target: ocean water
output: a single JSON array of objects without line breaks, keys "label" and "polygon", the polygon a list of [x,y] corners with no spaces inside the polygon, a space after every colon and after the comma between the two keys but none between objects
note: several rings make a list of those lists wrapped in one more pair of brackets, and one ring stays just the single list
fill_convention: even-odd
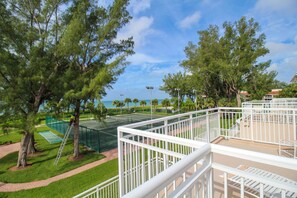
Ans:
[{"label": "ocean water", "polygon": [[[116,108],[116,106],[113,106],[112,103],[114,101],[102,101],[105,107],[108,108]],[[129,102],[129,107],[140,106],[140,103],[141,99],[139,102],[135,104],[136,103],[131,102],[130,104]],[[145,100],[147,104],[148,107],[150,104],[150,100]],[[158,104],[161,104],[162,100],[163,99],[158,99]],[[126,103],[124,107],[124,108],[127,107]],[[97,104],[96,101],[95,104]]]}]

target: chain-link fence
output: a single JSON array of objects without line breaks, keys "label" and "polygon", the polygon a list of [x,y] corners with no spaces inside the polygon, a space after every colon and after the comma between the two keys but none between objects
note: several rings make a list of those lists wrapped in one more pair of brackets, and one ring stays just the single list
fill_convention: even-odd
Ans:
[{"label": "chain-link fence", "polygon": [[[79,143],[92,149],[98,152],[100,152],[112,149],[117,147],[117,136],[113,134],[109,134],[102,131],[86,127],[87,126],[79,126]],[[59,120],[55,118],[48,116],[46,118],[46,125],[64,135],[69,125],[69,123],[64,121]],[[73,129],[70,135],[70,138],[73,139]]]}]

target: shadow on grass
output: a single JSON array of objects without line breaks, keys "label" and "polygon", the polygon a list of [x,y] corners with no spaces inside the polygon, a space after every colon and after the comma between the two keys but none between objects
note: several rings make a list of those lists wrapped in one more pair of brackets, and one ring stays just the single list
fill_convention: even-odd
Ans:
[{"label": "shadow on grass", "polygon": [[48,157],[45,159],[33,162],[32,161],[32,165],[39,164],[45,162],[49,161],[47,162],[53,161],[53,159],[57,158],[54,156],[50,157]]}]

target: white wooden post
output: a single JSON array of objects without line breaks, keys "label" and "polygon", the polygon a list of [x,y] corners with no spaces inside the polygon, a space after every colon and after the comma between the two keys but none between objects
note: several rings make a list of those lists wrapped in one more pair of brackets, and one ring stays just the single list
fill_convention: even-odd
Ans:
[{"label": "white wooden post", "polygon": [[[213,196],[213,180],[214,182],[213,175],[213,168],[212,168],[208,171],[210,172],[206,174],[208,174],[208,197],[212,198]],[[213,160],[213,158],[212,153],[209,153],[208,158],[208,165],[209,163],[211,167]]]},{"label": "white wooden post", "polygon": [[192,141],[194,139],[193,134],[193,114],[191,114],[190,117],[190,137]]},{"label": "white wooden post", "polygon": [[240,197],[243,198],[244,198],[244,179],[245,178],[241,177],[240,182]]},{"label": "white wooden post", "polygon": [[228,198],[228,175],[225,171],[224,174],[224,198]]},{"label": "white wooden post", "polygon": [[[168,135],[168,120],[164,120],[165,133],[164,131],[165,135]],[[164,168],[165,170],[168,166],[168,155],[164,154],[165,156],[164,164]],[[165,141],[165,149],[168,150],[168,143],[169,142]]]},{"label": "white wooden post", "polygon": [[253,109],[251,109],[251,114],[250,118],[251,116],[250,121],[250,125],[251,137],[251,141],[254,141],[254,136],[253,132],[254,134],[253,127]]},{"label": "white wooden post", "polygon": [[297,140],[296,135],[297,135],[296,132],[296,112],[294,109],[293,114],[293,139],[294,137],[293,141],[296,141]]},{"label": "white wooden post", "polygon": [[219,107],[218,109],[218,113],[217,111],[218,117],[218,126],[219,136],[221,136],[221,128],[220,115],[221,111]]},{"label": "white wooden post", "polygon": [[207,142],[210,143],[211,139],[210,141],[210,137],[209,122],[209,113],[210,112],[206,111],[206,128],[207,132],[206,130],[207,134]]},{"label": "white wooden post", "polygon": [[123,134],[122,133],[119,128],[118,130],[118,159],[119,175],[119,197],[121,197],[125,194],[124,189],[124,169],[123,154],[124,150],[123,149],[123,145],[120,140],[121,139]]}]

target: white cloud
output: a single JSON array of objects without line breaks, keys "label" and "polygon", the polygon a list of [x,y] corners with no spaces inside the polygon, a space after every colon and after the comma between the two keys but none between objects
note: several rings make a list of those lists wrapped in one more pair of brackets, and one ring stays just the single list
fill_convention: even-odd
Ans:
[{"label": "white cloud", "polygon": [[159,63],[163,62],[163,61],[157,58],[155,58],[145,54],[137,52],[138,53],[136,53],[128,58],[128,61],[131,62],[132,65],[141,65],[147,63]]},{"label": "white cloud", "polygon": [[255,4],[253,8],[250,9],[247,15],[254,18],[261,24],[262,30],[266,35],[268,41],[273,41],[278,42],[288,40],[292,40],[296,34],[297,22],[296,24],[297,18],[297,0],[258,0]]},{"label": "white cloud", "polygon": [[152,69],[152,75],[162,77],[162,78],[169,73],[176,73],[180,71],[183,71],[183,68],[177,65],[171,65],[173,66],[165,67],[155,67],[153,71]]},{"label": "white cloud", "polygon": [[295,41],[294,43],[290,43],[272,42],[268,42],[266,45],[266,47],[270,50],[269,57],[275,60],[279,60],[285,58],[295,57],[297,53],[297,42]]},{"label": "white cloud", "polygon": [[191,15],[186,17],[182,20],[179,23],[179,27],[185,29],[183,28],[188,28],[192,25],[196,23],[198,23],[198,21],[199,21],[201,17],[201,13],[198,11],[196,12]]},{"label": "white cloud", "polygon": [[270,71],[274,70],[278,72],[278,79],[282,81],[289,82],[293,75],[296,73],[297,69],[297,36],[295,36],[294,41],[294,42],[289,43],[273,42],[269,42],[265,45],[270,51],[266,58],[271,59],[272,63],[269,69],[269,71]]},{"label": "white cloud", "polygon": [[139,18],[134,18],[119,32],[117,40],[118,39],[126,39],[132,36],[133,36],[134,44],[135,44],[135,48],[142,46],[146,43],[147,39],[148,36],[154,34],[156,31],[150,27],[152,26],[154,20],[153,17],[148,17],[144,16]]},{"label": "white cloud", "polygon": [[267,70],[271,71],[274,70],[278,72],[277,79],[282,81],[289,82],[293,74],[295,74],[297,70],[297,37],[296,33],[297,25],[297,0],[258,0],[255,4],[253,8],[250,9],[247,15],[251,17],[255,18],[256,21],[260,23],[262,29],[261,31],[266,35],[267,39],[266,47],[271,51],[264,59],[270,59],[272,62],[270,68]]},{"label": "white cloud", "polygon": [[255,11],[267,14],[268,13],[274,13],[278,14],[287,15],[296,14],[297,10],[297,1],[295,0],[258,0],[254,8],[255,10]]},{"label": "white cloud", "polygon": [[131,1],[131,5],[130,3],[132,10],[133,14],[137,14],[149,8],[150,8],[150,0],[135,0]]},{"label": "white cloud", "polygon": [[151,84],[155,86],[159,86],[162,84],[162,80],[166,74],[171,73],[176,73],[183,70],[180,66],[176,65],[166,66],[162,66],[158,63],[154,64],[150,63],[144,63],[146,64],[138,65],[131,65],[126,68],[126,72],[120,77],[122,81],[121,85],[125,85],[127,87],[132,87],[136,85],[140,85]]},{"label": "white cloud", "polygon": [[[137,70],[133,72],[137,73],[137,76],[145,76],[147,77],[160,79],[162,78],[169,73],[176,73],[180,71],[183,71],[183,68],[177,65],[165,66],[161,66],[165,63],[160,64],[158,63],[145,63],[141,65],[135,65],[133,66],[134,68],[137,67]],[[146,80],[148,79],[144,79],[142,80]]]}]

